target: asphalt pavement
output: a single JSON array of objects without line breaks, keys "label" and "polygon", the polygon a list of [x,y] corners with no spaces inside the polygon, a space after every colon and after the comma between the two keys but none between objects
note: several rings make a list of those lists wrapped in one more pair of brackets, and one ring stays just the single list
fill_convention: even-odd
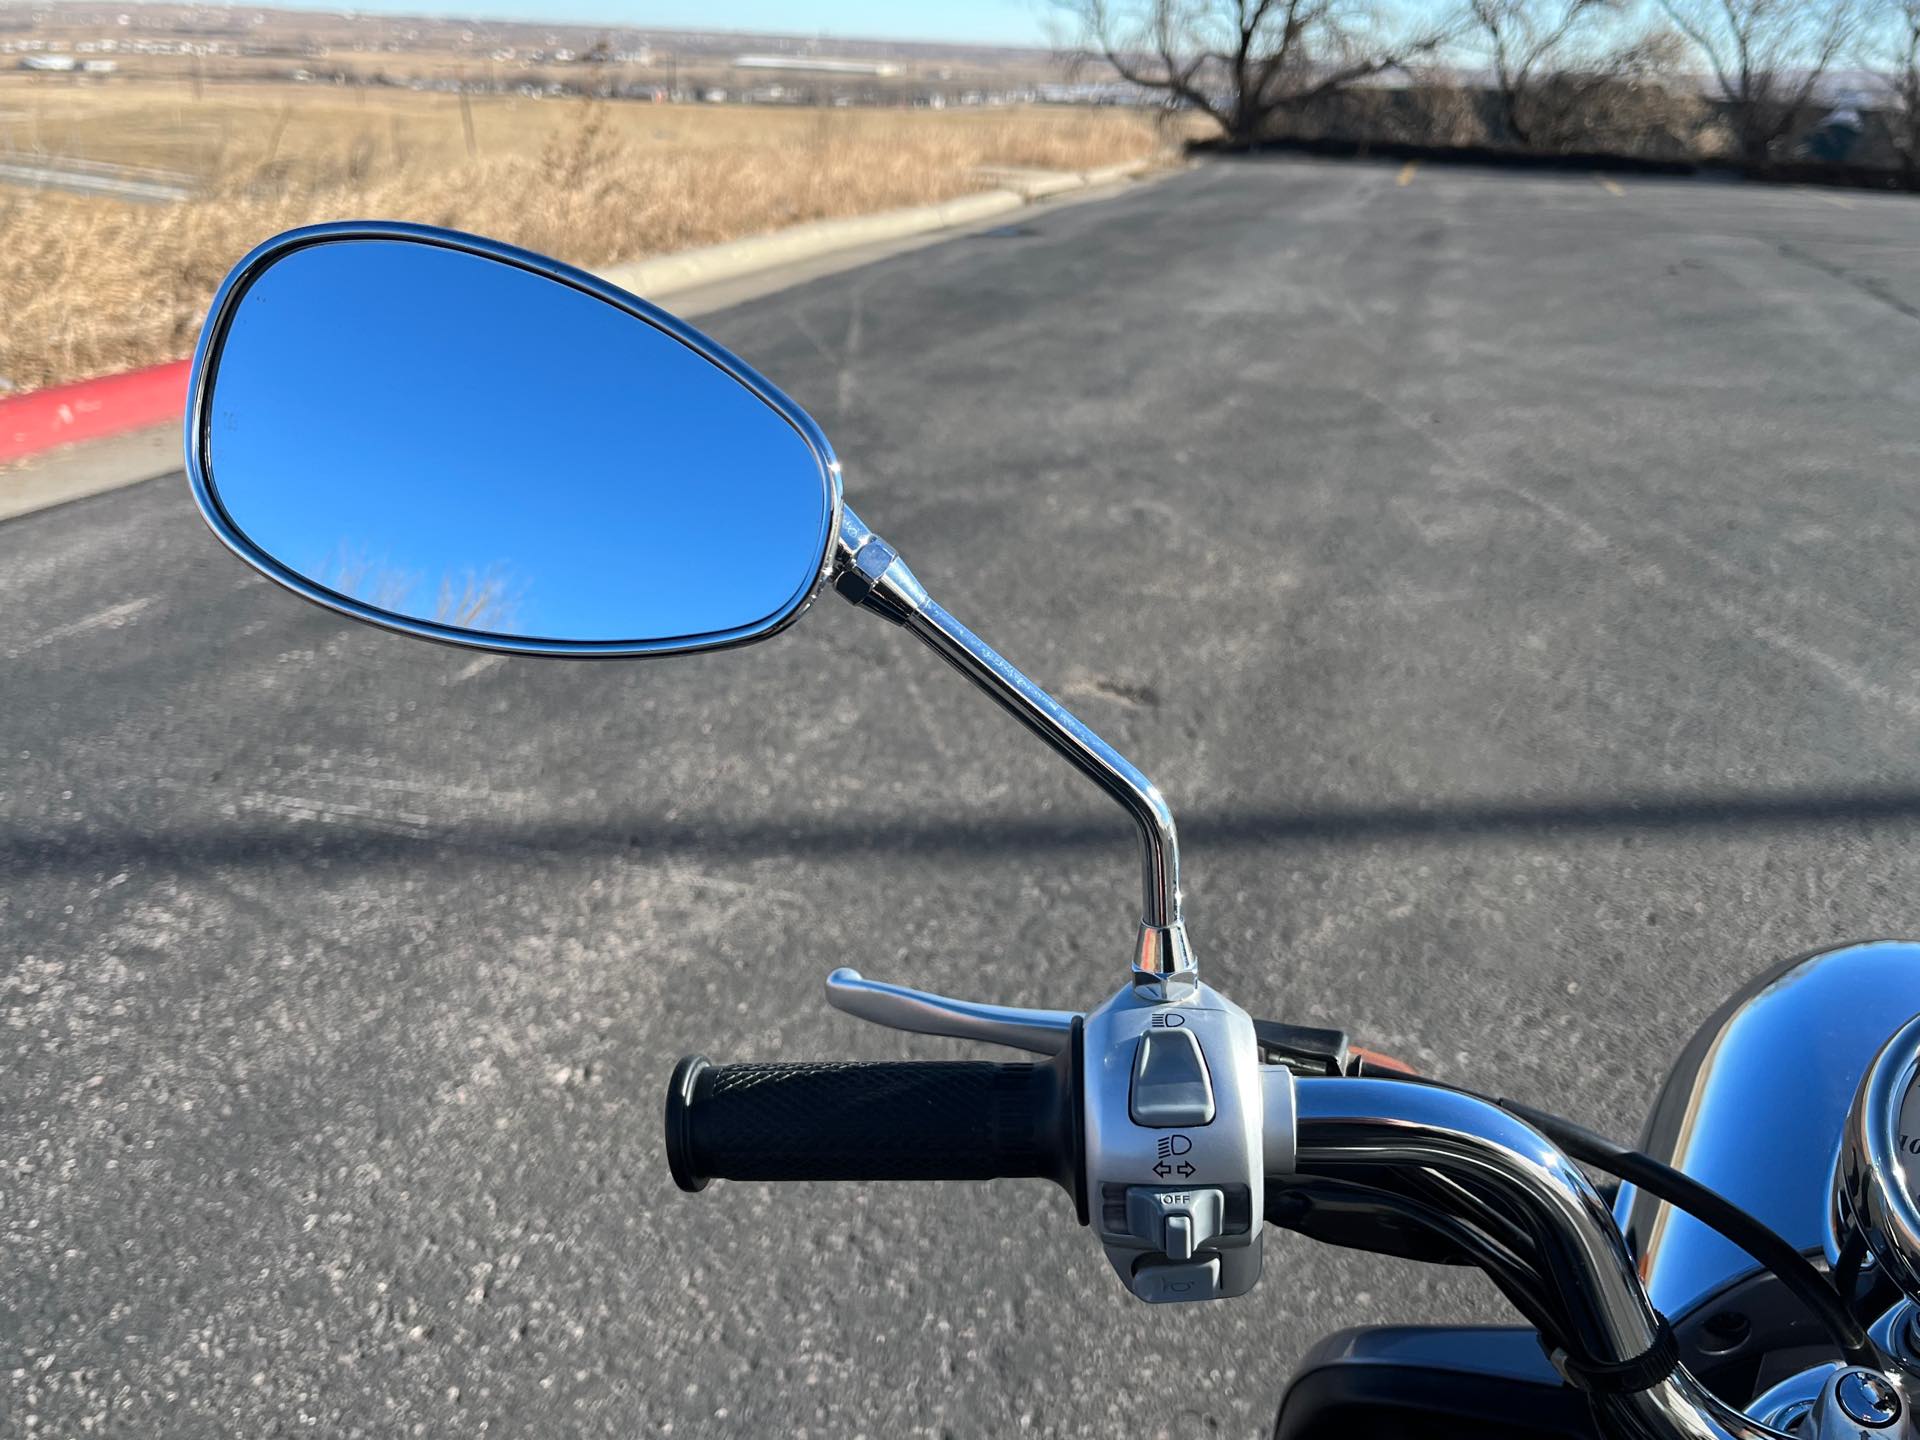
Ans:
[{"label": "asphalt pavement", "polygon": [[[1138,875],[1127,819],[902,634],[829,598],[776,642],[716,656],[623,665],[506,660],[415,644],[331,618],[242,571],[202,528],[178,475],[0,525],[0,1433],[49,1436],[1261,1436],[1302,1350],[1340,1325],[1501,1315],[1477,1279],[1271,1237],[1263,1285],[1239,1302],[1152,1311],[1130,1300],[1047,1184],[672,1188],[661,1151],[659,1101],[675,1058],[954,1057],[967,1047],[866,1029],[821,1002],[831,967],[1004,1002],[1090,1007],[1123,978]],[[1256,1014],[1334,1024],[1429,1067],[1630,1137],[1678,1047],[1728,990],[1781,956],[1855,936],[1920,934],[1920,202],[1703,182],[1277,160],[1214,164],[1107,202],[1049,212],[707,316],[702,323],[809,406],[846,462],[848,495],[943,601],[1146,768],[1181,818],[1192,931],[1207,976]]]}]

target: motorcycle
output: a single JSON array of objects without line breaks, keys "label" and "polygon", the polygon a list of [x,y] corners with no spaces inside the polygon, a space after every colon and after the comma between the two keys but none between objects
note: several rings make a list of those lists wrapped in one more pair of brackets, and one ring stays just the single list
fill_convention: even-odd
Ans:
[{"label": "motorcycle", "polygon": [[814,420],[745,363],[675,317],[576,268],[475,236],[395,223],[349,223],[299,229],[264,243],[240,262],[216,295],[195,354],[185,441],[193,497],[219,540],[279,585],[339,614],[423,639],[512,655],[605,659],[692,653],[772,638],[828,591],[920,640],[1127,811],[1138,831],[1143,905],[1126,977],[1091,1011],[1016,1009],[882,983],[843,967],[826,977],[827,1004],[881,1026],[1013,1049],[1027,1061],[717,1063],[690,1055],[671,1071],[663,1113],[666,1162],[684,1192],[731,1181],[1053,1181],[1131,1296],[1151,1305],[1227,1301],[1259,1282],[1268,1225],[1337,1245],[1485,1271],[1524,1322],[1507,1327],[1374,1327],[1335,1334],[1311,1352],[1279,1405],[1276,1437],[1847,1437],[1920,1435],[1920,1017],[1920,943],[1862,942],[1794,960],[1737,994],[1702,1028],[1669,1075],[1636,1150],[1540,1110],[1427,1079],[1331,1030],[1253,1018],[1204,980],[1183,916],[1176,823],[1149,778],[939,604],[897,551],[844,503],[840,464]]}]

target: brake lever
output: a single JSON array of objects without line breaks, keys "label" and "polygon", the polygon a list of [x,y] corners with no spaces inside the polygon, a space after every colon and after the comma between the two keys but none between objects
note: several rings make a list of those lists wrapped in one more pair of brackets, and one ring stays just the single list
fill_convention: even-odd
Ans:
[{"label": "brake lever", "polygon": [[1018,1008],[962,1000],[867,979],[850,966],[833,970],[825,981],[828,1005],[857,1018],[900,1031],[990,1043],[1044,1055],[1058,1055],[1069,1047],[1073,1023],[1078,1017],[1074,1012]]}]

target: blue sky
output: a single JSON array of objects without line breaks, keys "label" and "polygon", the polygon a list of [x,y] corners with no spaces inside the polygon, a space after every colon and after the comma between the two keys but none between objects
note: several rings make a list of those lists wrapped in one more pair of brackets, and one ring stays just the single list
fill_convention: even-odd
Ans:
[{"label": "blue sky", "polygon": [[939,0],[935,3],[901,3],[897,0],[634,0],[362,0],[351,6],[365,12],[453,14],[516,19],[613,23],[644,28],[729,29],[859,37],[941,40],[1029,45],[1047,45],[1049,9],[1044,0]]}]

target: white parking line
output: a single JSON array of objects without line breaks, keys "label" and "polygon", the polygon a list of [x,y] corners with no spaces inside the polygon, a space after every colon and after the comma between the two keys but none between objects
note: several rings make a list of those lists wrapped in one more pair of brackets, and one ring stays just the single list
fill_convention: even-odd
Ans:
[{"label": "white parking line", "polygon": [[32,651],[103,628],[121,628],[155,603],[151,597],[143,597],[110,607],[93,615],[54,628],[27,642],[8,651],[7,658],[14,659]]}]

